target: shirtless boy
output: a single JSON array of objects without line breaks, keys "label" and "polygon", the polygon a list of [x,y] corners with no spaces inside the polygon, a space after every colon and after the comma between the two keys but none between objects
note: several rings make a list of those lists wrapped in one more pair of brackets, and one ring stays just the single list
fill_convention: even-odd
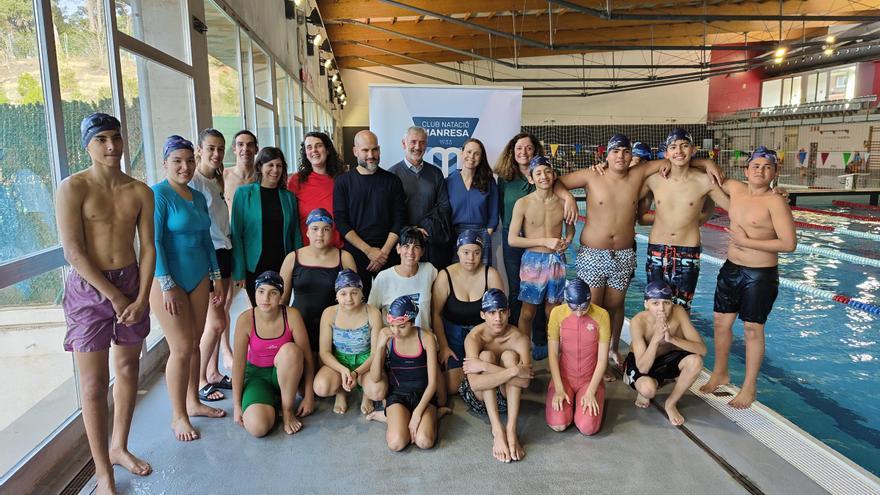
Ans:
[{"label": "shirtless boy", "polygon": [[[619,366],[621,362],[619,345],[624,316],[623,304],[635,265],[634,228],[636,211],[642,186],[647,177],[654,174],[669,163],[665,160],[652,160],[629,168],[632,157],[629,138],[619,134],[611,137],[608,143],[608,171],[600,173],[587,169],[568,174],[560,178],[559,183],[569,190],[582,187],[586,190],[588,219],[581,233],[580,241],[582,246],[577,255],[576,264],[578,277],[585,281],[591,288],[593,303],[606,309],[611,317],[612,338],[609,352],[611,361]],[[719,182],[721,172],[714,163],[705,161],[700,165]]]},{"label": "shirtless boy", "polygon": [[535,191],[516,201],[513,209],[508,241],[510,246],[524,249],[520,271],[520,290],[519,299],[522,305],[518,327],[524,335],[529,335],[532,328],[532,321],[539,305],[543,304],[547,315],[562,301],[565,284],[565,268],[564,253],[572,241],[575,233],[573,223],[566,224],[563,237],[564,213],[563,201],[556,196],[553,190],[556,174],[548,159],[542,156],[536,156],[530,161],[528,181],[536,186]]},{"label": "shirtless boy", "polygon": [[236,163],[234,167],[225,169],[223,173],[224,177],[224,196],[228,205],[229,210],[232,211],[232,204],[235,192],[241,185],[249,184],[255,181],[254,160],[255,156],[258,150],[258,143],[255,135],[247,130],[241,130],[234,135],[232,150],[236,159]]},{"label": "shirtless boy", "polygon": [[673,288],[673,301],[689,311],[696,287],[700,268],[701,240],[700,231],[706,198],[711,197],[714,202],[725,201],[724,193],[714,185],[711,177],[692,168],[691,161],[695,150],[691,136],[684,129],[678,128],[670,132],[665,142],[666,158],[672,165],[667,179],[656,175],[648,177],[642,187],[641,195],[653,194],[655,209],[647,250],[647,260],[646,264],[647,282],[664,281]]},{"label": "shirtless boy", "polygon": [[645,310],[634,316],[630,322],[632,352],[627,355],[624,366],[624,381],[638,393],[635,405],[641,408],[647,408],[650,401],[666,380],[675,380],[676,384],[665,402],[665,410],[671,425],[680,426],[686,421],[677,408],[678,401],[694,382],[702,369],[703,357],[706,353],[706,347],[699,334],[690,321],[688,312],[672,302],[673,294],[671,287],[661,280],[648,283],[645,290]]},{"label": "shirtless boy", "polygon": [[[459,389],[460,395],[472,411],[489,416],[493,437],[493,457],[502,462],[520,461],[526,455],[519,441],[516,429],[522,389],[527,387],[533,375],[529,338],[514,326],[508,324],[509,309],[507,297],[501,289],[491,288],[484,293],[481,303],[481,315],[485,322],[473,328],[465,339],[465,357],[463,368],[466,375]],[[507,411],[507,427],[502,426],[500,414]]]},{"label": "shirtless boy", "polygon": [[770,184],[777,174],[778,161],[775,151],[760,146],[751,154],[746,170],[746,183],[730,180],[721,186],[730,197],[728,210],[730,218],[728,258],[718,275],[714,304],[715,365],[710,381],[699,390],[705,393],[712,393],[718,386],[729,383],[728,362],[732,336],[732,327],[737,315],[743,321],[746,347],[746,372],[743,385],[738,394],[728,404],[737,409],[749,408],[756,397],[756,382],[764,352],[764,326],[778,293],[778,252],[794,252],[797,242],[794,221],[786,199],[771,190]]},{"label": "shirtless boy", "polygon": [[[91,167],[69,177],[61,183],[56,196],[56,214],[64,255],[72,269],[67,279],[62,303],[68,328],[64,341],[65,350],[74,352],[79,372],[83,417],[96,472],[98,493],[116,493],[112,465],[121,465],[136,475],[145,476],[152,472],[151,466],[128,451],[127,443],[137,394],[139,359],[143,341],[150,329],[148,299],[156,261],[153,219],[153,195],[150,188],[122,172],[120,164],[124,146],[118,119],[107,114],[93,113],[81,122],[81,142],[91,158]],[[112,342],[115,374],[113,431],[109,449],[107,443],[107,396],[109,384],[109,351]],[[133,246],[137,232],[140,257],[139,263]]]}]

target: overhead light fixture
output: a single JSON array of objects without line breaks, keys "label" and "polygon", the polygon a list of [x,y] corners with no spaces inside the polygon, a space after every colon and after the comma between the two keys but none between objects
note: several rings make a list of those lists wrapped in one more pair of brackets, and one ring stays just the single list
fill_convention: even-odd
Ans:
[{"label": "overhead light fixture", "polygon": [[315,47],[320,47],[324,39],[321,33],[318,33],[313,37],[312,42]]},{"label": "overhead light fixture", "polygon": [[329,57],[323,64],[325,68],[329,70],[332,66],[333,62],[331,58],[330,60]]},{"label": "overhead light fixture", "polygon": [[834,35],[828,35],[825,40],[827,43],[831,44],[835,43],[836,39]]},{"label": "overhead light fixture", "polygon": [[341,93],[345,90],[343,90],[341,85],[339,85],[338,87],[337,85],[336,91],[337,93]]},{"label": "overhead light fixture", "polygon": [[332,79],[333,82],[335,82],[339,81],[339,77],[338,72],[337,74],[333,74]]},{"label": "overhead light fixture", "polygon": [[832,55],[833,53],[833,49],[830,47],[826,47],[828,48],[825,48],[823,53],[828,56]]},{"label": "overhead light fixture", "polygon": [[322,26],[323,24],[319,13],[317,8],[313,8],[309,15],[305,18],[306,22],[307,22],[316,26]]}]

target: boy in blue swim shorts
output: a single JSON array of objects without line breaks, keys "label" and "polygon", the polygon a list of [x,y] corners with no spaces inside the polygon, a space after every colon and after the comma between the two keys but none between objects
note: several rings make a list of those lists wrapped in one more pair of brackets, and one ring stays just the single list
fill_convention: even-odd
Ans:
[{"label": "boy in blue swim shorts", "polygon": [[[564,224],[564,203],[554,194],[553,187],[556,180],[556,173],[548,159],[538,155],[530,161],[528,181],[536,186],[536,190],[520,199],[514,205],[508,240],[510,246],[524,249],[520,273],[520,290],[519,299],[522,305],[518,326],[524,335],[529,335],[533,319],[539,306],[543,305],[547,314],[562,301],[565,284],[565,266],[564,253],[572,241],[575,233],[573,224]],[[533,357],[537,360],[547,357],[547,341],[537,342],[533,339]]]}]

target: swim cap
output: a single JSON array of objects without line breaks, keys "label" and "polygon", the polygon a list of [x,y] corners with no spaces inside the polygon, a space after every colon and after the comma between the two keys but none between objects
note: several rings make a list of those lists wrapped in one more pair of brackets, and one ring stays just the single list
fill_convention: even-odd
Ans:
[{"label": "swim cap", "polygon": [[362,289],[363,285],[361,277],[354,271],[350,269],[343,269],[337,275],[334,286],[334,291],[337,292],[345,288],[352,287]]},{"label": "swim cap", "polygon": [[425,236],[416,226],[406,226],[401,229],[398,242],[400,246],[404,246],[414,244],[424,248],[426,240]]},{"label": "swim cap", "polygon": [[390,305],[386,319],[389,324],[401,324],[415,319],[419,312],[417,306],[408,295],[397,297]]},{"label": "swim cap", "polygon": [[615,149],[620,148],[632,148],[631,144],[630,139],[626,136],[622,134],[614,134],[609,140],[607,144],[607,151],[609,152]]},{"label": "swim cap", "polygon": [[680,140],[684,140],[692,144],[693,140],[691,136],[685,129],[681,128],[674,128],[668,135],[665,141],[664,150],[670,145],[676,141]]},{"label": "swim cap", "polygon": [[758,146],[752,153],[749,158],[749,162],[757,158],[765,158],[769,160],[775,167],[778,161],[778,157],[775,150],[771,150],[764,146]]},{"label": "swim cap", "polygon": [[475,244],[483,248],[484,244],[480,231],[474,230],[465,230],[458,236],[456,244],[456,250],[465,245],[471,244]]},{"label": "swim cap", "polygon": [[655,281],[648,284],[645,289],[645,300],[659,299],[660,300],[672,300],[673,295],[671,287],[663,281]]},{"label": "swim cap", "polygon": [[546,166],[552,169],[553,167],[549,160],[543,156],[535,156],[530,160],[528,168],[528,172],[530,177],[535,169],[540,166]]},{"label": "swim cap", "polygon": [[564,297],[567,304],[571,310],[575,311],[588,309],[591,302],[591,293],[589,288],[585,282],[578,278],[576,278],[566,283],[564,291]]},{"label": "swim cap", "polygon": [[650,160],[654,157],[651,148],[647,144],[640,142],[635,142],[632,147],[632,151],[633,155],[640,158],[644,160]]},{"label": "swim cap", "polygon": [[322,208],[316,208],[311,211],[308,215],[305,222],[307,226],[313,223],[317,222],[321,222],[326,223],[332,226],[333,222],[332,216],[326,209]]},{"label": "swim cap", "polygon": [[81,139],[82,147],[86,148],[93,137],[100,132],[111,130],[121,130],[121,122],[115,117],[104,113],[96,112],[85,117],[81,122],[80,131],[81,129]]},{"label": "swim cap", "polygon": [[163,155],[164,159],[167,159],[171,153],[178,150],[185,149],[194,152],[194,148],[192,143],[179,135],[171,135],[166,140],[163,149]]},{"label": "swim cap", "polygon": [[265,271],[256,278],[255,285],[255,290],[264,285],[269,285],[277,289],[281,292],[283,292],[283,280],[277,272],[273,271]]},{"label": "swim cap", "polygon": [[481,311],[486,312],[490,312],[507,309],[509,308],[507,295],[502,290],[495,288],[490,288],[483,294],[481,302]]}]

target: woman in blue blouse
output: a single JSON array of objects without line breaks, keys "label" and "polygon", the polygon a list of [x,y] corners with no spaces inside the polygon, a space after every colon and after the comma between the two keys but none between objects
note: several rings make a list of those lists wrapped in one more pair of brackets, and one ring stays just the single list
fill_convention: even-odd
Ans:
[{"label": "woman in blue blouse", "polygon": [[279,272],[286,255],[302,246],[297,200],[294,195],[286,189],[287,177],[287,165],[282,151],[275,147],[263,147],[256,156],[255,163],[256,182],[240,186],[234,195],[231,222],[233,257],[232,277],[238,287],[244,286],[252,305],[256,306],[254,288],[256,277],[265,271]]},{"label": "woman in blue blouse", "polygon": [[[460,158],[458,171],[451,173],[447,179],[447,185],[454,226],[456,234],[469,230],[476,230],[480,232],[484,242],[482,257],[483,264],[491,267],[491,236],[498,225],[498,189],[491,170],[483,143],[477,139],[469,139],[464,145]],[[458,261],[456,255],[454,261]]]},{"label": "woman in blue blouse", "polygon": [[[223,306],[225,293],[210,231],[211,222],[205,196],[188,186],[196,168],[193,144],[180,136],[172,135],[166,141],[163,151],[166,179],[152,187],[155,200],[154,222],[155,226],[156,262],[155,277],[150,297],[151,308],[158,318],[169,346],[170,353],[166,366],[166,380],[172,408],[172,430],[179,441],[197,440],[199,434],[189,421],[189,416],[223,417],[226,412],[202,404],[198,397],[199,343],[205,324],[209,301],[216,306]],[[216,290],[210,295],[211,280]]]}]

